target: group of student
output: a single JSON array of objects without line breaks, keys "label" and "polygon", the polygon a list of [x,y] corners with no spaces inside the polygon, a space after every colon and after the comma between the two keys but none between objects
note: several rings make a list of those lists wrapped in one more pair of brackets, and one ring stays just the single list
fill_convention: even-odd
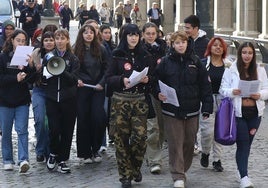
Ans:
[{"label": "group of student", "polygon": [[[201,39],[205,35],[199,30],[200,24],[198,16],[192,15],[184,19],[185,25],[183,30],[175,31],[170,36],[170,46],[163,40],[158,37],[159,30],[156,24],[149,22],[144,25],[141,31],[136,24],[129,23],[122,26],[119,33],[119,43],[116,47],[112,41],[111,27],[104,25],[99,26],[95,20],[87,20],[81,27],[78,32],[75,43],[71,47],[69,31],[49,25],[42,29],[41,43],[28,57],[26,66],[15,66],[10,64],[17,46],[27,46],[28,36],[24,30],[16,29],[7,39],[0,55],[0,122],[2,133],[2,153],[4,170],[13,170],[14,163],[12,144],[12,133],[13,121],[18,137],[18,156],[19,172],[24,173],[29,170],[28,141],[28,129],[29,107],[32,102],[37,140],[36,149],[36,158],[38,162],[46,161],[49,172],[55,169],[62,173],[69,173],[71,170],[66,162],[69,158],[75,124],[77,121],[77,157],[82,159],[85,164],[103,161],[99,151],[105,137],[105,129],[109,124],[109,133],[115,143],[119,180],[124,188],[130,188],[133,180],[138,183],[142,181],[141,167],[145,158],[149,165],[151,174],[161,174],[161,149],[166,136],[168,147],[170,170],[175,187],[183,188],[186,184],[186,174],[192,163],[196,135],[200,124],[202,150],[201,165],[205,167],[209,165],[208,159],[212,143],[215,148],[213,166],[216,171],[223,171],[220,159],[220,147],[213,141],[214,113],[222,97],[231,97],[234,104],[237,124],[237,148],[236,157],[237,165],[241,178],[241,187],[254,187],[248,176],[248,161],[251,144],[260,124],[264,107],[264,102],[268,97],[268,80],[264,68],[256,63],[256,52],[252,43],[246,42],[239,46],[236,63],[226,62],[227,44],[219,37],[214,37],[206,43]],[[241,80],[261,80],[260,90],[246,98],[241,97],[237,82]],[[65,61],[65,70],[57,76],[50,73],[46,66],[51,63],[51,57],[58,57]],[[168,96],[164,94],[158,83],[160,81],[174,89],[180,106],[170,103],[166,103]],[[148,68],[146,75],[133,86],[131,76],[134,71],[141,72]],[[30,95],[29,84],[33,84],[32,96]],[[198,57],[198,53],[207,59],[203,61]],[[108,105],[104,106],[106,99]]]}]

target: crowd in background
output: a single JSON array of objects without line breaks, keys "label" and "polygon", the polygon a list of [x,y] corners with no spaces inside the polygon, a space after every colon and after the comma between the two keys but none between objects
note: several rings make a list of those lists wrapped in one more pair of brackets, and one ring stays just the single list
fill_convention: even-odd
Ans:
[{"label": "crowd in background", "polygon": [[[76,122],[77,156],[85,164],[98,163],[102,161],[101,152],[105,152],[107,142],[115,144],[119,178],[123,188],[131,188],[131,181],[142,182],[141,167],[145,158],[152,174],[162,174],[162,147],[166,140],[168,145],[170,171],[175,187],[185,188],[186,182],[186,172],[191,166],[194,152],[198,145],[197,134],[200,126],[201,140],[201,166],[207,168],[209,164],[209,155],[213,154],[212,166],[215,171],[220,172],[224,170],[221,159],[222,146],[214,141],[214,115],[223,97],[231,97],[235,107],[238,130],[237,141],[236,161],[241,180],[240,187],[254,187],[248,175],[248,161],[251,144],[260,124],[265,101],[268,97],[268,83],[265,69],[256,63],[256,53],[253,44],[249,42],[243,44],[239,47],[236,62],[229,61],[227,57],[227,45],[221,37],[208,38],[205,31],[201,30],[199,18],[194,15],[184,18],[184,30],[165,34],[159,29],[163,15],[157,3],[153,2],[146,15],[141,15],[137,2],[133,6],[129,1],[119,2],[113,12],[104,1],[98,11],[94,4],[88,8],[83,2],[79,3],[75,16],[66,1],[53,1],[54,13],[60,16],[60,27],[50,23],[43,28],[40,27],[43,5],[38,5],[35,0],[14,2],[14,8],[20,11],[19,21],[22,25],[21,29],[15,27],[14,23],[8,20],[3,23],[3,33],[0,37],[0,128],[2,136],[2,154],[4,170],[14,170],[15,161],[13,157],[12,139],[11,135],[13,124],[18,135],[18,164],[20,173],[26,173],[30,168],[28,150],[28,123],[30,103],[34,114],[36,143],[36,162],[45,162],[49,171],[56,169],[61,173],[71,173],[68,162],[74,129]],[[239,79],[248,81],[260,80],[261,84],[260,90],[247,97],[241,97],[238,83]],[[14,65],[10,63],[16,50],[19,46],[30,46],[34,48],[32,54],[27,54],[26,64]],[[71,44],[69,31],[71,19],[79,19],[78,31],[75,42]],[[162,83],[176,90],[177,104],[167,102],[168,96],[163,90]],[[134,71],[139,73],[146,72],[135,83],[132,79]],[[119,32],[117,44],[113,40],[112,26]],[[148,22],[141,26],[142,16],[147,16]]]}]

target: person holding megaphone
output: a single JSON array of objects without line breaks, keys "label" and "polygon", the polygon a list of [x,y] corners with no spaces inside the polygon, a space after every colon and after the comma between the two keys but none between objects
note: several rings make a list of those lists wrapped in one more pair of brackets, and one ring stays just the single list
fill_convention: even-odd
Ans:
[{"label": "person holding megaphone", "polygon": [[54,34],[56,48],[54,50],[47,54],[43,60],[43,63],[50,75],[46,77],[46,81],[47,85],[45,86],[46,98],[46,111],[48,120],[49,132],[50,148],[49,146],[50,152],[47,162],[47,166],[48,170],[53,171],[58,164],[57,170],[62,173],[70,173],[70,169],[65,162],[69,159],[72,140],[76,117],[76,100],[77,84],[78,80],[76,75],[79,69],[78,59],[72,52],[69,33],[66,29],[57,29]]}]

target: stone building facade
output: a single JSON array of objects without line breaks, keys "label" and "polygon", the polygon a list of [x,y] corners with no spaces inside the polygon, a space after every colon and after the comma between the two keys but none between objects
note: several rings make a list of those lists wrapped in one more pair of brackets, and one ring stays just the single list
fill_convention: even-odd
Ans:
[{"label": "stone building facade", "polygon": [[[268,24],[267,14],[268,4],[267,0],[130,0],[133,5],[136,1],[137,2],[141,11],[144,23],[147,22],[146,12],[151,6],[153,2],[158,2],[164,14],[164,25],[162,29],[165,33],[174,31],[175,30],[182,26],[184,18],[192,14],[203,15],[200,17],[201,23],[201,28],[205,30],[213,28],[212,29],[214,33],[228,34],[228,35],[252,37],[265,39],[268,38],[267,30]],[[94,3],[98,9],[104,0],[69,0],[69,6],[75,11],[80,1],[85,2],[89,8]],[[125,1],[123,0],[105,0],[105,1],[112,10],[117,5],[119,1]]]}]

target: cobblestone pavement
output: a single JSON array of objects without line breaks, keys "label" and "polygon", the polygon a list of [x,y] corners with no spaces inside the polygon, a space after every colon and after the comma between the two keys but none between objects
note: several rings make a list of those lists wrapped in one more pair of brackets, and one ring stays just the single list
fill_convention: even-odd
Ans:
[{"label": "cobblestone pavement", "polygon": [[[30,165],[31,167],[28,173],[23,175],[18,173],[18,167],[16,167],[14,171],[4,171],[2,165],[0,168],[0,188],[33,188],[37,187],[44,188],[67,188],[71,187],[84,188],[120,188],[121,184],[118,180],[118,174],[113,145],[108,145],[108,149],[106,153],[103,154],[103,161],[98,164],[95,163],[86,165],[82,164],[80,160],[76,157],[75,133],[74,136],[70,160],[68,162],[71,168],[71,174],[61,174],[57,172],[48,172],[45,163],[36,163],[35,158],[34,145],[35,141],[32,114],[29,120],[29,143]],[[235,161],[235,145],[231,146],[225,146],[223,150],[222,162],[224,168],[224,172],[214,172],[212,168],[211,161],[208,168],[201,168],[199,161],[201,156],[195,156],[191,167],[187,174],[187,188],[238,188],[239,184]],[[266,109],[263,117],[261,126],[253,143],[249,163],[249,176],[251,177],[256,188],[268,188],[268,139],[268,109]],[[133,183],[133,188],[169,188],[174,187],[168,167],[168,159],[167,149],[166,145],[163,149],[163,164],[162,173],[159,175],[151,175],[145,161],[142,168],[143,180],[141,183]],[[17,137],[15,132],[13,130],[14,159],[17,159],[17,152],[16,141]],[[74,32],[78,28],[74,25],[71,29],[72,37],[76,36]],[[0,154],[0,162],[2,158]]]}]

